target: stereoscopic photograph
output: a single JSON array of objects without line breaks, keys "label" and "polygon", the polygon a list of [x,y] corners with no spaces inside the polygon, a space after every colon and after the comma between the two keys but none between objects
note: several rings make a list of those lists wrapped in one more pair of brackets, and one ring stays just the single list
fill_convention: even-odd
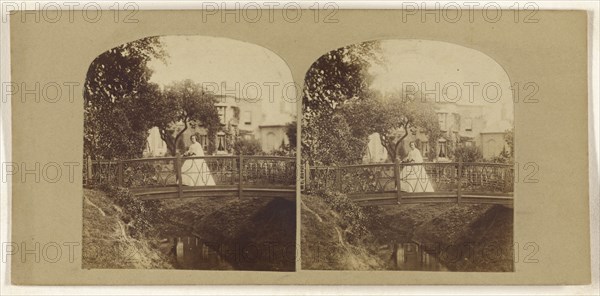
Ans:
[{"label": "stereoscopic photograph", "polygon": [[513,102],[510,79],[502,66],[485,53],[455,44],[430,40],[370,40],[350,45],[325,53],[314,62],[306,75],[303,99],[302,138],[302,268],[312,270],[402,270],[425,271],[482,271],[513,272],[514,131],[513,126]]},{"label": "stereoscopic photograph", "polygon": [[293,82],[290,71],[284,61],[274,53],[260,46],[225,38],[194,36],[163,36],[143,38],[114,47],[96,57],[89,66],[84,88],[84,167],[82,264],[84,269],[167,269],[291,271],[295,270],[296,204],[296,113],[295,88],[283,88]]},{"label": "stereoscopic photograph", "polygon": [[446,6],[404,4],[396,9],[369,9],[356,3],[335,9],[332,3],[302,3],[273,6],[237,3],[208,3],[159,6],[140,3],[140,10],[115,11],[116,4],[99,3],[108,9],[92,22],[93,9],[57,13],[51,4],[48,11],[11,11],[4,26],[8,82],[4,85],[7,125],[2,134],[9,136],[3,183],[7,186],[3,219],[3,282],[17,286],[88,285],[143,286],[172,285],[175,293],[192,285],[209,285],[222,290],[224,285],[316,285],[307,290],[327,291],[329,285],[350,285],[352,291],[375,291],[372,285],[384,285],[392,291],[412,291],[392,285],[570,285],[576,290],[592,281],[595,249],[594,186],[591,115],[590,50],[591,10],[528,9],[517,5],[465,7],[461,14]]}]

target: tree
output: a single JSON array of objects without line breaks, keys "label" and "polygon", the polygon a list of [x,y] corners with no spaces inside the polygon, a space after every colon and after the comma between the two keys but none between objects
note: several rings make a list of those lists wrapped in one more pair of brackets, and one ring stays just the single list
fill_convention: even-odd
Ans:
[{"label": "tree", "polygon": [[441,133],[437,116],[433,104],[425,100],[417,100],[415,97],[409,96],[405,93],[399,93],[391,96],[384,97],[378,100],[373,100],[369,108],[374,117],[372,121],[373,127],[373,131],[378,133],[382,144],[385,148],[388,154],[389,158],[393,161],[401,157],[398,155],[404,140],[409,134],[414,134],[419,130],[424,131],[428,136],[431,146],[434,147]]},{"label": "tree", "polygon": [[310,139],[303,142],[303,148],[302,152],[305,158],[314,163],[318,163],[327,165],[340,164],[351,164],[360,162],[364,153],[364,148],[368,142],[367,139],[356,139],[352,137],[352,130],[344,115],[339,112],[335,112],[331,116],[327,117],[320,116],[315,118],[312,125],[303,126],[302,132],[311,133],[312,137]]},{"label": "tree", "polygon": [[369,87],[372,80],[371,76],[368,72],[370,65],[381,60],[378,54],[380,47],[380,41],[370,41],[355,44],[340,48],[329,52],[319,58],[310,68],[305,77],[305,85],[303,101],[303,114],[307,119],[320,113],[330,114],[338,106],[347,100],[358,98],[365,99],[369,97],[370,89]]},{"label": "tree", "polygon": [[[159,128],[161,139],[166,143],[168,151],[172,155],[176,155],[177,151],[177,145],[184,133],[192,124],[205,127],[209,138],[213,140],[220,126],[220,121],[217,109],[215,105],[218,101],[215,95],[205,91],[199,83],[195,83],[189,79],[179,82],[175,82],[164,89],[163,93],[158,100],[153,100],[151,108],[155,110],[162,110],[161,114],[156,114],[152,123]],[[209,140],[208,155],[215,150],[215,143]],[[182,128],[178,128],[178,124],[183,124]]]},{"label": "tree", "polygon": [[514,128],[509,129],[511,130],[506,130],[505,132],[504,139],[506,143],[508,146],[508,150],[507,152],[509,157],[512,159],[514,158]]},{"label": "tree", "polygon": [[304,158],[312,162],[331,163],[357,162],[361,160],[368,142],[360,132],[360,137],[355,137],[356,133],[354,127],[361,126],[360,122],[349,120],[343,117],[351,114],[350,110],[345,114],[338,109],[345,105],[349,101],[356,101],[369,100],[372,96],[372,92],[369,87],[372,78],[368,71],[369,67],[374,63],[380,62],[379,51],[380,45],[379,41],[371,41],[351,45],[334,50],[320,57],[311,67],[306,74],[303,98],[303,110],[301,150]]},{"label": "tree", "polygon": [[288,139],[290,149],[296,149],[297,145],[297,121],[295,120],[286,124],[286,135]]},{"label": "tree", "polygon": [[148,101],[157,98],[160,92],[158,85],[149,82],[152,72],[147,66],[148,62],[153,59],[165,60],[167,56],[162,45],[157,37],[147,37],[115,47],[99,55],[91,64],[88,70],[84,87],[84,154],[95,159],[113,159],[141,157],[144,148],[154,112],[148,108]]}]

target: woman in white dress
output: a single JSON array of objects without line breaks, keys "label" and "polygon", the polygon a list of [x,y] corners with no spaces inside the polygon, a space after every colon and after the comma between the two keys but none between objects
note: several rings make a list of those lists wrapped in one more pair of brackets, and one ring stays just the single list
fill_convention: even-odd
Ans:
[{"label": "woman in white dress", "polygon": [[[189,186],[212,186],[216,185],[209,168],[205,160],[200,158],[201,159],[191,159],[185,160],[182,166],[182,184]],[[204,152],[201,144],[197,140],[197,135],[193,135],[189,138],[192,142],[184,156],[204,156]]]},{"label": "woman in white dress", "polygon": [[404,166],[401,172],[401,191],[412,192],[434,192],[434,190],[428,176],[424,166],[420,165],[412,164],[415,163],[423,163],[423,159],[421,153],[416,147],[415,142],[410,142],[410,150],[407,157],[402,161],[405,163],[411,163],[411,165],[404,165]]}]

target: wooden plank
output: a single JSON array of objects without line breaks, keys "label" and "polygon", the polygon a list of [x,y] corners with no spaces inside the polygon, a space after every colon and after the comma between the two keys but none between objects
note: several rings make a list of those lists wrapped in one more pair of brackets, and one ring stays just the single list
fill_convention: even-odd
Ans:
[{"label": "wooden plank", "polygon": [[[209,197],[238,197],[238,193],[237,189],[233,189],[226,191],[217,191],[213,192],[203,191],[186,192],[180,197],[177,192],[171,192],[152,194],[139,195],[138,197],[143,200],[154,200],[173,199],[186,198]],[[244,193],[244,197],[274,197],[291,198],[295,198],[296,192],[292,190],[284,191],[273,191],[255,190],[250,192],[246,191]]]},{"label": "wooden plank", "polygon": [[274,197],[291,198],[295,198],[296,196],[296,192],[294,191],[280,191],[276,192],[272,191],[245,191],[244,193],[244,197]]}]

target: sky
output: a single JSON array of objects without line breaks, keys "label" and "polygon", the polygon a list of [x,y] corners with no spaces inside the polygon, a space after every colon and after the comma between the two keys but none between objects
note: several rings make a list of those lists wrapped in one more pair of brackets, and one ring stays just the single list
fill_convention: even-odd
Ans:
[{"label": "sky", "polygon": [[292,75],[287,65],[278,55],[263,47],[249,43],[225,38],[202,36],[165,36],[160,38],[169,56],[166,65],[160,60],[151,60],[148,65],[154,72],[150,80],[162,86],[181,80],[190,79],[198,83],[204,83],[207,87],[220,94],[227,92],[232,93],[241,98],[250,98],[254,101],[260,101],[265,112],[269,112],[266,116],[270,122],[289,121],[289,117],[272,111],[282,109],[289,113],[296,114],[296,104],[283,99],[285,91],[287,98],[295,99],[295,87],[288,87],[293,81]]},{"label": "sky", "polygon": [[[373,65],[368,71],[375,77],[371,87],[384,93],[395,92],[415,83],[421,89],[435,90],[438,82],[439,93],[430,95],[443,101],[455,101],[459,104],[469,104],[484,105],[486,112],[496,120],[504,106],[507,116],[512,122],[513,116],[513,99],[508,75],[500,65],[490,57],[479,51],[446,42],[423,40],[386,40],[381,43],[383,57],[385,62],[381,65]],[[446,95],[442,94],[445,87]]]}]

